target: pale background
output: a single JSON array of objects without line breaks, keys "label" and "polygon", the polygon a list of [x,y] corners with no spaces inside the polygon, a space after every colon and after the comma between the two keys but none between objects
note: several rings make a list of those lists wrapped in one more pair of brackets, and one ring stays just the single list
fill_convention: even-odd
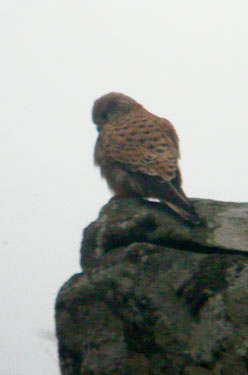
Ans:
[{"label": "pale background", "polygon": [[91,121],[92,102],[98,97],[110,91],[123,92],[133,97],[154,113],[168,118],[173,122],[181,138],[182,165],[185,190],[189,196],[231,201],[248,201],[247,183],[248,63],[248,0],[150,0],[69,0],[0,0],[0,35],[1,45],[0,68],[0,174],[0,241],[1,261],[0,284],[0,375],[57,375],[55,344],[45,337],[47,332],[54,332],[53,306],[59,287],[74,273],[79,272],[79,248],[83,228],[96,218],[100,209],[111,196],[92,162],[93,149],[97,133]]}]

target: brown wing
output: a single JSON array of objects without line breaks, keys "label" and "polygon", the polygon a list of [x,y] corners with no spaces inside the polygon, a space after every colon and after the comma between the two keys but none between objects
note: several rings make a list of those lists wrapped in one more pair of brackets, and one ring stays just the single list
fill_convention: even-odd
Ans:
[{"label": "brown wing", "polygon": [[181,188],[181,183],[180,172],[178,168],[178,160],[179,156],[178,139],[177,135],[173,127],[167,120],[152,116],[144,116],[126,117],[117,124],[105,124],[101,131],[100,138],[100,144],[103,152],[111,161],[116,162],[132,174],[135,172],[135,179],[140,183],[144,190],[146,196],[158,198],[168,205],[174,211],[186,220],[198,225],[200,221],[193,207]]},{"label": "brown wing", "polygon": [[101,141],[104,152],[111,160],[121,163],[132,171],[136,171],[141,172],[147,175],[160,177],[165,181],[170,181],[176,177],[178,166],[177,162],[179,157],[178,138],[173,126],[166,120],[149,114],[137,117],[125,118],[125,123],[121,123],[117,125],[106,124],[102,130],[101,135]]}]

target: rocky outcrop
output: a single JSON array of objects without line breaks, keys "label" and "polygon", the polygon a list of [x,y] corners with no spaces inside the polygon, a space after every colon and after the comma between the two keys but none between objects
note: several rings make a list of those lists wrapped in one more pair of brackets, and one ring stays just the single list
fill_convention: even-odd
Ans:
[{"label": "rocky outcrop", "polygon": [[81,253],[82,273],[75,275],[65,283],[58,295],[56,305],[56,320],[61,370],[63,375],[163,375],[248,375],[248,204],[228,203],[206,200],[193,200],[196,210],[203,219],[205,225],[193,226],[183,222],[161,204],[135,199],[114,199],[101,210],[98,220],[88,226],[84,232]]}]

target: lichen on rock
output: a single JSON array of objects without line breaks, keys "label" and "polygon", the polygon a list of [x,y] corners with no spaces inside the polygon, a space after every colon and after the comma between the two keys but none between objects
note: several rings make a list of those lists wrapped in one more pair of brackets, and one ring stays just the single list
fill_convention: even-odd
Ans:
[{"label": "lichen on rock", "polygon": [[85,229],[81,250],[81,261],[83,272],[73,276],[60,290],[56,303],[56,321],[61,371],[63,375],[163,375],[238,375],[248,374],[248,291],[248,204],[229,203],[206,200],[193,200],[196,210],[205,222],[205,226],[193,226],[183,222],[161,204],[137,199],[116,199],[109,202],[101,211],[98,219]]}]

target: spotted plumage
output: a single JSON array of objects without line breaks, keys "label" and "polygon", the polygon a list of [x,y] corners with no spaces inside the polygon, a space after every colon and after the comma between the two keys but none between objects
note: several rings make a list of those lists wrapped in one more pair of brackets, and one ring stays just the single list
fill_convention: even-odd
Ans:
[{"label": "spotted plumage", "polygon": [[95,101],[93,109],[93,120],[100,134],[95,147],[95,163],[100,166],[101,172],[106,179],[110,188],[117,196],[128,197],[132,196],[157,198],[165,203],[184,219],[196,224],[201,223],[192,205],[188,200],[181,187],[181,175],[178,164],[178,160],[180,156],[177,133],[170,122],[149,112],[140,104],[128,96],[117,93],[109,93]]}]

